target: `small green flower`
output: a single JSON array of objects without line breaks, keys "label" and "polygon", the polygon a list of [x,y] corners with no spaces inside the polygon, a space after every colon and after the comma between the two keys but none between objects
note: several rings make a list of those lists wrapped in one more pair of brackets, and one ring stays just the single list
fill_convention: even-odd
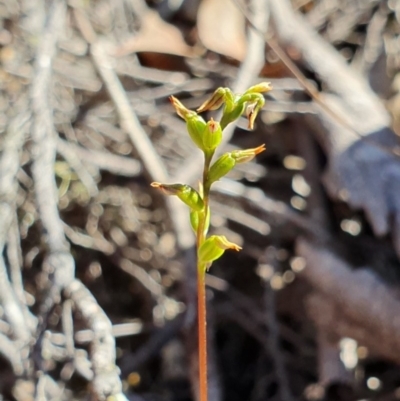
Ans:
[{"label": "small green flower", "polygon": [[236,163],[245,163],[250,161],[254,159],[254,157],[265,150],[265,144],[263,144],[255,148],[253,148],[242,150],[236,150],[231,152],[232,157],[235,159]]},{"label": "small green flower", "polygon": [[222,127],[226,127],[228,125],[232,122],[237,120],[244,113],[246,105],[245,102],[241,102],[237,101],[232,108],[227,108],[229,107],[225,106],[221,120],[221,125]]},{"label": "small green flower", "polygon": [[223,154],[211,167],[209,171],[207,180],[209,185],[217,181],[226,175],[230,171],[234,168],[236,164],[244,163],[250,161],[258,154],[265,150],[265,145],[263,144],[258,147],[244,150],[236,150]]},{"label": "small green flower", "polygon": [[188,109],[177,99],[171,95],[170,100],[177,113],[181,118],[185,120],[187,127],[188,132],[192,140],[196,145],[196,146],[202,150],[204,150],[203,141],[203,136],[205,131],[207,127],[205,120],[194,111]]},{"label": "small green flower", "polygon": [[201,105],[197,110],[198,114],[199,113],[209,110],[215,110],[217,109],[225,103],[233,103],[233,94],[229,88],[224,88],[220,87],[214,92],[212,96]]},{"label": "small green flower", "polygon": [[198,113],[209,110],[215,110],[224,104],[223,115],[221,121],[222,130],[230,123],[238,119],[246,110],[246,114],[249,121],[248,129],[253,129],[256,116],[263,106],[265,102],[264,98],[262,94],[271,90],[272,86],[268,82],[264,82],[251,87],[241,95],[239,94],[233,94],[229,88],[218,88],[211,97],[200,106],[197,110]]},{"label": "small green flower", "polygon": [[187,205],[192,209],[196,211],[200,211],[204,209],[204,203],[202,198],[198,192],[194,189],[188,185],[182,184],[163,184],[156,182],[152,182],[151,185],[152,187],[160,189],[164,194],[169,195],[173,195],[177,196]]},{"label": "small green flower", "polygon": [[199,262],[204,265],[208,265],[222,256],[226,249],[231,249],[237,251],[241,250],[242,248],[236,244],[229,241],[227,239],[225,236],[213,235],[208,238],[200,247],[198,254]]}]

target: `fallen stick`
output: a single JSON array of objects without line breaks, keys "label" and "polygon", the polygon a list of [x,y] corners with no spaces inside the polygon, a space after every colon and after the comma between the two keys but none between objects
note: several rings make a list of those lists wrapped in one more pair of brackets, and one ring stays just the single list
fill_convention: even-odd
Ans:
[{"label": "fallen stick", "polygon": [[[347,336],[355,339],[368,346],[372,345],[377,352],[393,361],[400,362],[400,339],[397,334],[400,329],[400,320],[397,315],[400,307],[400,301],[394,297],[388,287],[377,278],[371,271],[364,269],[354,270],[328,250],[316,246],[303,240],[298,240],[296,252],[306,260],[306,266],[301,272],[301,276],[311,283],[313,287],[329,299],[329,303],[325,303],[331,312],[327,312],[326,307],[319,315],[325,318],[325,324],[342,336]],[[314,302],[314,312],[316,305],[323,305]],[[334,309],[329,305],[334,305]]]}]

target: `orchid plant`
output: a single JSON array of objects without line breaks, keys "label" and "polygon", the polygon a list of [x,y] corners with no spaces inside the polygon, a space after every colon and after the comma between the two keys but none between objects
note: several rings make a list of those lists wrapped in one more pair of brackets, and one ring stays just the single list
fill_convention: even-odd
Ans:
[{"label": "orchid plant", "polygon": [[[188,132],[193,142],[204,154],[203,176],[198,190],[186,184],[164,184],[153,181],[152,186],[161,190],[167,195],[175,195],[190,208],[190,222],[196,236],[198,292],[199,388],[200,394],[199,401],[207,401],[207,358],[206,313],[205,274],[215,260],[219,259],[227,249],[239,251],[242,247],[229,241],[225,236],[219,235],[208,236],[210,221],[209,195],[212,184],[222,178],[238,164],[249,162],[258,154],[265,150],[265,146],[261,145],[255,148],[231,151],[223,154],[213,163],[213,157],[222,140],[223,132],[227,125],[236,120],[244,113],[246,113],[249,129],[253,129],[255,119],[265,102],[263,93],[270,91],[272,87],[269,83],[264,82],[251,87],[242,94],[235,94],[228,88],[218,88],[210,98],[195,111],[189,110],[176,98],[171,96],[170,100],[178,115],[185,120]],[[222,118],[219,122],[212,119],[205,121],[198,113],[210,110],[215,110],[223,106]]]}]

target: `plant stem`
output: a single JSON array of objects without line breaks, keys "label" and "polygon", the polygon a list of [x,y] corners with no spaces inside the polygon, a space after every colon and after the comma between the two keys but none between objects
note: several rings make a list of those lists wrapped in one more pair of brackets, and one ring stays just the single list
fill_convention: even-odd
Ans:
[{"label": "plant stem", "polygon": [[205,266],[200,266],[199,264],[198,271],[198,350],[199,356],[199,383],[200,401],[207,401],[208,397],[207,372],[207,341],[206,318],[206,302],[205,279],[205,274],[204,272]]},{"label": "plant stem", "polygon": [[[206,269],[206,266],[198,262],[197,270],[198,280],[198,342],[199,364],[199,385],[200,401],[208,401],[207,368],[207,350],[206,307],[205,273]],[[204,213],[200,219],[197,232],[197,253],[205,238],[205,227],[207,219],[209,200],[209,192],[210,188],[207,182],[208,173],[213,153],[209,154],[205,153],[205,157],[203,175],[203,191]]]}]

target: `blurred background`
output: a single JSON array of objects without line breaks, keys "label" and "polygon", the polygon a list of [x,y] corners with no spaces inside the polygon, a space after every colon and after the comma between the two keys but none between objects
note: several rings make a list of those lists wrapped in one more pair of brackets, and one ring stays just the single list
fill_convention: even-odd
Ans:
[{"label": "blurred background", "polygon": [[[201,154],[188,137],[184,122],[175,113],[167,98],[173,94],[189,108],[197,109],[217,87],[229,87],[238,94],[258,82],[269,81],[273,87],[251,133],[244,116],[226,129],[224,151],[266,145],[266,150],[250,163],[240,165],[214,187],[211,200],[211,233],[224,235],[244,248],[240,253],[227,253],[213,265],[207,276],[210,401],[393,400],[400,398],[400,172],[398,139],[400,100],[400,1],[393,0],[30,0],[0,0],[0,383],[0,400],[110,400],[182,401],[197,400],[196,273],[193,240],[186,210],[149,186],[152,181],[197,185],[202,169]],[[218,111],[205,114],[217,118]]]}]

